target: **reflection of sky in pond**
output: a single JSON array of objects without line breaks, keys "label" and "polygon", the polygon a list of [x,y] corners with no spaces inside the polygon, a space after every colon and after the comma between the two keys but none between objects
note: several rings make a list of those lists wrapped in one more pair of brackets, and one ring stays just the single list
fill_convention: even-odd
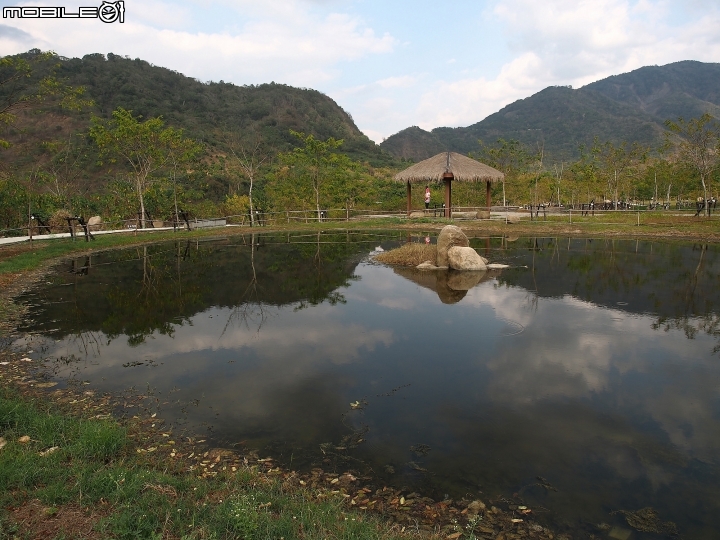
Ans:
[{"label": "reflection of sky in pond", "polygon": [[[652,313],[632,313],[621,304],[605,308],[567,293],[541,298],[524,288],[494,279],[480,283],[455,305],[442,304],[435,292],[403,278],[385,266],[362,262],[352,270],[357,277],[339,288],[345,303],[243,304],[235,308],[207,306],[167,336],[156,332],[137,347],[129,347],[123,335],[109,341],[100,330],[64,338],[55,345],[52,355],[82,354],[88,341],[94,341],[85,360],[73,368],[99,390],[153,387],[164,399],[161,416],[199,430],[211,425],[214,439],[229,444],[238,442],[279,455],[299,466],[323,465],[320,444],[331,454],[350,455],[352,462],[331,461],[338,468],[370,467],[384,481],[453,496],[482,493],[487,496],[519,494],[572,524],[614,522],[609,511],[653,506],[663,519],[678,522],[685,538],[708,538],[709,531],[720,529],[720,503],[715,488],[720,478],[720,361],[712,352],[717,340],[700,331],[690,339],[679,329],[653,329],[658,317]],[[334,451],[354,429],[365,440],[356,449]],[[539,475],[559,490],[551,493],[536,484]],[[426,456],[411,452],[412,445],[429,445]],[[362,409],[350,410],[350,402],[365,403]]]}]

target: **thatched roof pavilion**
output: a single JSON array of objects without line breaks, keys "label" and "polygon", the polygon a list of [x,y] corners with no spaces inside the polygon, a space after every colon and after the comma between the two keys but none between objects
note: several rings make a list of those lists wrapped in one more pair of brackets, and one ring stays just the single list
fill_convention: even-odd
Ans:
[{"label": "thatched roof pavilion", "polygon": [[411,183],[421,183],[443,181],[445,185],[445,217],[451,217],[451,182],[455,180],[459,181],[478,182],[482,181],[486,182],[486,205],[489,211],[491,204],[490,188],[492,183],[504,180],[504,174],[496,169],[458,153],[452,152],[443,152],[414,165],[395,175],[394,180],[407,183],[407,210],[409,215],[411,211]]}]

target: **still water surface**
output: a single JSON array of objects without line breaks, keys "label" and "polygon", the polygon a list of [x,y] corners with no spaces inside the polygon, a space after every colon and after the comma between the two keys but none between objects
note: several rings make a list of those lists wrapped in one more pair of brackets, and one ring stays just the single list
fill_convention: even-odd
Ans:
[{"label": "still water surface", "polygon": [[[58,380],[81,379],[100,392],[149,388],[162,402],[160,415],[179,429],[205,434],[217,445],[239,444],[298,468],[321,467],[370,473],[382,483],[404,486],[442,498],[520,496],[532,507],[548,509],[546,519],[583,537],[607,538],[599,523],[628,527],[615,511],[655,507],[663,521],[677,522],[683,539],[706,539],[720,535],[720,289],[720,247],[702,244],[570,239],[472,239],[470,244],[493,262],[509,263],[510,268],[470,279],[468,291],[458,291],[457,278],[392,268],[372,262],[372,253],[409,240],[405,233],[357,233],[252,235],[200,242],[175,242],[99,254],[62,263],[47,282],[24,296],[31,309],[26,329],[47,337],[46,356],[57,360]],[[661,538],[635,531],[632,538]]]}]

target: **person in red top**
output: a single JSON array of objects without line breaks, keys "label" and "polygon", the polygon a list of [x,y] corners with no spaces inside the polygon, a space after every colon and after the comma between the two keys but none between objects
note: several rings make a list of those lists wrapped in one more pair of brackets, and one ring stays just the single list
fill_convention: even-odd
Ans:
[{"label": "person in red top", "polygon": [[425,204],[425,208],[428,209],[429,207],[430,202],[431,198],[431,194],[430,191],[429,186],[426,186],[425,192],[425,196],[424,200]]}]

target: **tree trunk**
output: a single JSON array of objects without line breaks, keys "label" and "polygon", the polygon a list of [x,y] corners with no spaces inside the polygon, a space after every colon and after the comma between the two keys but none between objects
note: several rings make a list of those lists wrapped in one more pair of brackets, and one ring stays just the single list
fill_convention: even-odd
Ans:
[{"label": "tree trunk", "polygon": [[143,229],[145,228],[145,212],[144,199],[143,195],[142,190],[138,189],[138,192],[140,204],[140,228]]},{"label": "tree trunk", "polygon": [[701,176],[701,181],[703,189],[704,196],[705,212],[708,217],[710,216],[710,212],[709,203],[707,195],[707,190],[704,176]]},{"label": "tree trunk", "polygon": [[618,186],[617,171],[615,171],[615,182],[614,199],[613,206],[616,211],[618,208]]},{"label": "tree trunk", "polygon": [[33,239],[32,228],[33,223],[31,209],[31,200],[29,196],[28,198],[28,232],[29,240],[32,242]]},{"label": "tree trunk", "polygon": [[255,227],[254,213],[253,202],[252,198],[253,182],[253,174],[249,175],[250,182],[249,191],[249,201],[250,217],[251,227]]},{"label": "tree trunk", "polygon": [[320,223],[321,219],[321,212],[319,202],[319,179],[316,177],[313,187],[314,187],[315,196],[316,200],[316,206],[317,218]]}]

